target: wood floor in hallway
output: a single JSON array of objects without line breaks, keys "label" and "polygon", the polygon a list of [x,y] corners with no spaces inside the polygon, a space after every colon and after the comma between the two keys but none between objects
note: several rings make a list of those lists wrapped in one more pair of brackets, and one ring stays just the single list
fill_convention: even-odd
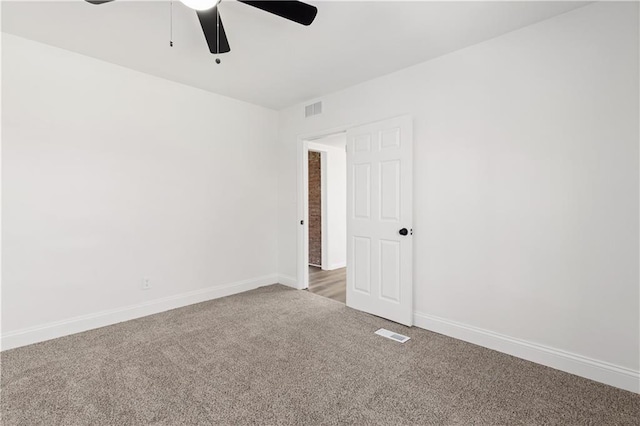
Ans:
[{"label": "wood floor in hallway", "polygon": [[346,268],[342,268],[330,271],[325,271],[318,267],[309,266],[309,292],[314,293],[346,304]]}]

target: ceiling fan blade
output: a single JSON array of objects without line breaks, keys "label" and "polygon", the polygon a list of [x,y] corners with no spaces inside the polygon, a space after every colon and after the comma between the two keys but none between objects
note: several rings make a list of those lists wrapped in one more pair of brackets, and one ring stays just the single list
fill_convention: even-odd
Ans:
[{"label": "ceiling fan blade", "polygon": [[114,0],[86,0],[87,2],[95,5],[99,5],[105,3],[107,3],[112,1]]},{"label": "ceiling fan blade", "polygon": [[213,54],[226,53],[230,51],[230,48],[222,22],[220,18],[217,5],[215,8],[202,11],[197,11],[197,13],[203,32],[211,53]]},{"label": "ceiling fan blade", "polygon": [[313,22],[317,14],[317,7],[298,1],[252,1],[238,0],[241,2],[292,21],[307,26]]}]

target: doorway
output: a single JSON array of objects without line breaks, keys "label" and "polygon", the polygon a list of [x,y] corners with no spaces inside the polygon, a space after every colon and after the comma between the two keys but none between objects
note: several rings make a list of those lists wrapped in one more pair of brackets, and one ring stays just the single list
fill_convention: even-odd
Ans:
[{"label": "doorway", "polygon": [[[351,308],[373,314],[407,326],[413,325],[413,155],[413,124],[411,116],[406,115],[360,125],[344,127],[323,135],[346,137],[346,257],[346,305]],[[309,232],[308,164],[309,151],[325,152],[324,144],[317,144],[327,136],[310,137],[298,137],[298,195],[298,209],[299,213],[297,287],[301,289],[310,289],[309,242]],[[322,244],[320,256],[323,265],[330,265],[324,260],[328,251],[321,233]],[[322,265],[311,272],[325,273]],[[321,174],[324,169],[321,156]],[[327,212],[334,211],[328,206]],[[325,221],[326,215],[319,219]]]},{"label": "doorway", "polygon": [[346,133],[339,133],[305,142],[308,154],[307,205],[308,224],[307,231],[308,253],[308,291],[346,304],[346,244],[346,209],[347,172],[346,159]]}]

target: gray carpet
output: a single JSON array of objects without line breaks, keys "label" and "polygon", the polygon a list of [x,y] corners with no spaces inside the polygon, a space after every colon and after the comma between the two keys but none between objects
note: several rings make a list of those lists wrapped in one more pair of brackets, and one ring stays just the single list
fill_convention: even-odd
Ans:
[{"label": "gray carpet", "polygon": [[[342,304],[310,293],[276,285],[6,352],[1,353],[1,412],[3,425],[149,425],[338,424],[381,425],[480,424],[484,425],[547,424],[639,425],[640,396],[417,328],[408,329],[346,307]],[[408,334],[413,339],[403,345],[372,334],[380,326]]]}]

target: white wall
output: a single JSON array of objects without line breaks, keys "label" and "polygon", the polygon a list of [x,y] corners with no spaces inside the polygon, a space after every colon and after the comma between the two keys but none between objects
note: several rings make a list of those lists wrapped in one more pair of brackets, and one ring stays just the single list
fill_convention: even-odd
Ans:
[{"label": "white wall", "polygon": [[[414,116],[414,301],[418,325],[461,336],[466,332],[482,345],[493,339],[515,354],[627,388],[638,388],[640,318],[639,314],[638,53],[638,3],[597,3],[419,65],[321,98],[324,114],[305,120],[301,104],[280,113],[279,242],[281,274],[296,277],[297,188],[296,183],[296,137],[405,114]],[[545,357],[556,357],[558,361],[545,361]],[[597,377],[601,369],[609,377]]]},{"label": "white wall", "polygon": [[[321,140],[308,143],[309,149],[324,153],[322,174],[323,184],[322,202],[323,226],[322,240],[323,246],[323,261],[322,270],[334,270],[346,266],[346,215],[347,185],[346,178],[347,174],[346,155],[344,147],[324,145]],[[346,135],[342,136],[346,144]]]},{"label": "white wall", "polygon": [[[3,33],[2,44],[2,218],[4,222],[2,238],[2,330],[5,347],[35,339],[84,328],[72,321],[47,334],[37,333],[53,323],[83,316],[87,326],[103,325],[113,318],[123,319],[277,281],[277,162],[276,158],[277,112],[196,89]],[[140,290],[144,276],[151,278],[152,290]],[[95,314],[106,311],[108,319],[96,320]],[[146,306],[153,301],[163,302],[155,308]]]}]

